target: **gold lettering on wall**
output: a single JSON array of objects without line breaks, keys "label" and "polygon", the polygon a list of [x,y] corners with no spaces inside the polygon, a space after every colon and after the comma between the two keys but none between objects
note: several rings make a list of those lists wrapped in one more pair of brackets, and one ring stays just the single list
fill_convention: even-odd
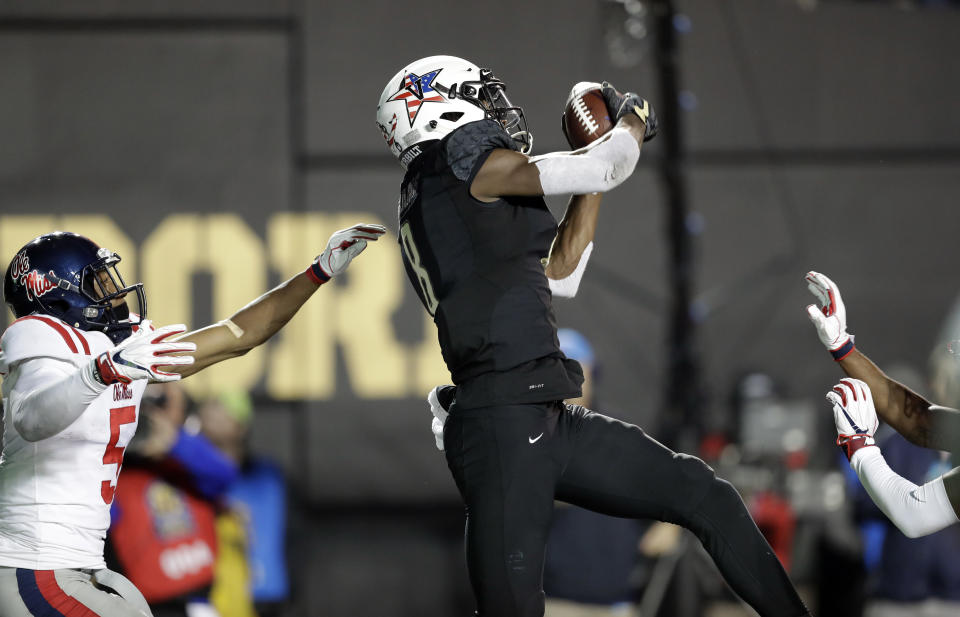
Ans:
[{"label": "gold lettering on wall", "polygon": [[[209,324],[188,324],[193,308],[192,276],[199,272],[209,272],[212,280],[212,305],[213,321],[227,317],[264,292],[266,285],[266,263],[263,243],[238,215],[231,214],[178,214],[165,218],[144,242],[141,274],[148,297],[149,314],[156,324],[187,323],[188,329],[196,329]],[[258,381],[264,368],[264,353],[261,347],[246,355],[211,367],[184,380],[183,385],[194,396],[202,398],[215,392],[232,389],[250,390]]]}]

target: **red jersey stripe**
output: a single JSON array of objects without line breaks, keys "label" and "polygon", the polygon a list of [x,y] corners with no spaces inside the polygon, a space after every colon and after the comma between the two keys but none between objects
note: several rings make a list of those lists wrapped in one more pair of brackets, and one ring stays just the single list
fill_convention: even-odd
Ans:
[{"label": "red jersey stripe", "polygon": [[88,344],[83,335],[80,331],[75,328],[71,326],[71,329],[73,333],[80,342],[86,355],[92,355]]}]

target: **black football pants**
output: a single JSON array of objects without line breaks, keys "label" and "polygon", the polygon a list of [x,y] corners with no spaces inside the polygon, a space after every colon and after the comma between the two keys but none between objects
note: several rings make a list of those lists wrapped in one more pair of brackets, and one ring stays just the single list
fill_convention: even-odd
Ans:
[{"label": "black football pants", "polygon": [[444,437],[446,457],[467,511],[466,551],[469,574],[481,617],[543,617],[542,573],[545,549],[555,499],[614,516],[654,519],[678,524],[696,533],[732,589],[763,617],[799,617],[809,614],[777,558],[754,523],[735,489],[698,458],[675,453],[645,434],[641,429],[586,409],[557,403],[464,410],[452,406]]}]

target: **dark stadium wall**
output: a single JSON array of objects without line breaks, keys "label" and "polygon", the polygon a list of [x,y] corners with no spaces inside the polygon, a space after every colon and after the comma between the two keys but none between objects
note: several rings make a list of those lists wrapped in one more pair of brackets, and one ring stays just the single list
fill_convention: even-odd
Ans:
[{"label": "dark stadium wall", "polygon": [[[648,37],[624,52],[612,34],[623,20],[618,4],[579,0],[439,4],[425,1],[100,1],[82,5],[60,2],[0,3],[0,253],[7,260],[25,240],[55,227],[81,231],[122,253],[126,275],[146,282],[151,318],[197,326],[222,317],[311,261],[332,231],[360,219],[393,227],[401,169],[386,151],[374,122],[375,103],[387,79],[408,60],[440,52],[463,56],[494,69],[526,112],[540,153],[564,147],[558,121],[567,92],[574,81],[607,79],[658,102]],[[960,11],[902,11],[887,3],[821,2],[810,12],[791,2],[690,0],[676,4],[689,19],[679,42],[691,218],[696,235],[695,307],[709,426],[724,426],[726,396],[736,374],[762,368],[788,387],[791,396],[818,399],[838,375],[806,319],[805,271],[816,268],[839,282],[858,343],[880,364],[902,360],[923,367],[947,308],[958,292],[956,230],[960,221],[960,119],[951,103],[957,99]],[[254,446],[283,464],[305,513],[299,520],[302,606],[328,606],[327,615],[352,614],[350,598],[363,597],[382,615],[445,614],[469,604],[459,553],[457,496],[431,436],[424,396],[431,386],[446,379],[431,327],[403,275],[394,236],[369,249],[345,277],[320,292],[276,342],[187,382],[197,397],[226,385],[252,388],[258,402]],[[667,302],[664,198],[654,169],[657,141],[649,143],[635,177],[605,198],[594,255],[577,299],[558,302],[559,321],[588,335],[604,365],[599,395],[625,418],[655,430],[660,420]],[[435,586],[453,589],[426,600],[409,590],[443,571]],[[372,595],[363,572],[378,572],[385,593]],[[550,200],[558,218],[565,203]]]}]

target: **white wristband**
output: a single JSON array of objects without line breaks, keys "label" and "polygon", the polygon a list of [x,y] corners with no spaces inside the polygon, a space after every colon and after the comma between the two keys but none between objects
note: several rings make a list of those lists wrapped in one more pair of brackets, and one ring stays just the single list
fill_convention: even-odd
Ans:
[{"label": "white wristband", "polygon": [[566,277],[561,279],[552,279],[548,277],[549,288],[554,296],[571,298],[575,296],[578,290],[580,282],[595,244],[591,241],[584,249],[580,257],[578,264],[572,273]]},{"label": "white wristband", "polygon": [[960,520],[949,501],[941,476],[919,487],[891,470],[878,447],[867,447],[856,451],[849,461],[868,493],[876,504],[907,537],[916,538],[936,532]]}]

